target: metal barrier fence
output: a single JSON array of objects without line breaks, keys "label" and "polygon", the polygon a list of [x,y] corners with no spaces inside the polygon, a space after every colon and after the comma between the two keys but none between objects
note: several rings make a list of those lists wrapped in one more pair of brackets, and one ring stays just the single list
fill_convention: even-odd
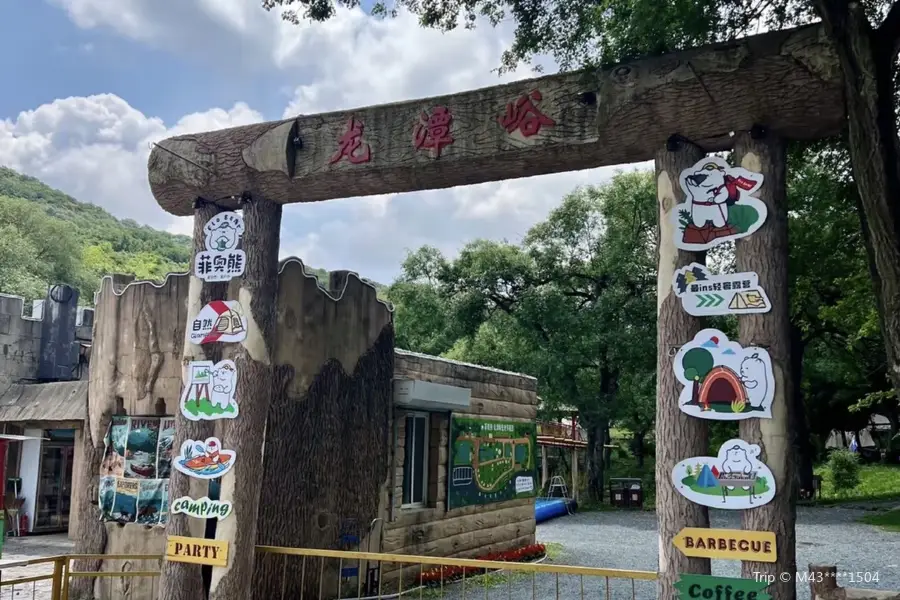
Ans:
[{"label": "metal barrier fence", "polygon": [[[264,546],[258,546],[257,569],[260,573],[254,586],[256,597],[319,600],[377,600],[401,597],[456,600],[501,598],[521,600],[529,597],[533,600],[553,598],[558,600],[585,599],[656,598],[655,572],[596,568],[536,563],[525,563]],[[4,580],[0,572],[0,600],[69,600],[69,585],[76,578],[117,578],[130,582],[137,578],[158,578],[159,571],[120,570],[108,571],[72,571],[73,560],[133,561],[160,560],[160,555],[64,555],[3,564],[3,570],[38,567],[46,573]]]},{"label": "metal barrier fence", "polygon": [[[72,571],[72,560],[102,560],[103,562],[161,560],[161,555],[86,555],[72,554],[31,559],[3,564],[3,570],[0,574],[0,600],[68,600],[70,585],[73,579],[86,577],[105,579],[120,578],[129,582],[137,578],[150,578],[155,580],[160,575],[159,571],[128,570],[106,571]],[[3,574],[13,570],[28,568],[34,570],[46,571],[39,574],[6,579]]]},{"label": "metal barrier fence", "polygon": [[257,567],[266,575],[258,581],[269,588],[260,597],[285,599],[332,600],[336,598],[347,600],[378,600],[398,597],[427,599],[438,598],[452,600],[505,598],[509,600],[584,599],[656,598],[656,572],[621,570],[537,563],[497,561],[262,546],[257,546]]}]

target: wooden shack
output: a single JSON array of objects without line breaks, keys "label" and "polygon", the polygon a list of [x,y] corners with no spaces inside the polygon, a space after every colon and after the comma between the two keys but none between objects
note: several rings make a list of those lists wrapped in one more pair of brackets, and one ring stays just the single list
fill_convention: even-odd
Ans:
[{"label": "wooden shack", "polygon": [[[381,550],[386,553],[472,558],[492,552],[517,548],[534,543],[535,535],[534,495],[498,501],[485,498],[481,502],[459,507],[448,506],[448,492],[453,489],[451,445],[451,419],[460,416],[475,416],[489,423],[526,423],[533,429],[537,411],[536,380],[532,377],[405,351],[397,350],[395,354],[395,381],[393,481],[390,517],[384,528]],[[429,400],[423,397],[417,408],[408,408],[397,404],[398,384],[405,381],[420,381],[470,391],[469,405],[448,412],[444,406],[429,411]],[[427,466],[423,477],[425,490],[420,499],[409,494],[409,479],[414,470],[405,465],[407,457],[417,457],[409,442],[415,439],[417,431],[408,431],[422,418],[427,429]],[[534,471],[535,447],[531,446],[530,470]]]}]

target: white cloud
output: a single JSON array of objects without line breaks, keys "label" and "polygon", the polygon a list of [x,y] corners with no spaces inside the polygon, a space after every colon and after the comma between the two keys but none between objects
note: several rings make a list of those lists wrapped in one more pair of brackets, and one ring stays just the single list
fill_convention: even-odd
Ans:
[{"label": "white cloud", "polygon": [[[528,69],[500,78],[493,72],[512,36],[508,29],[485,26],[446,33],[422,29],[411,15],[379,21],[357,10],[342,9],[329,23],[295,26],[281,21],[276,14],[266,13],[256,0],[51,0],[65,10],[76,25],[86,29],[103,28],[145,44],[165,48],[178,55],[228,65],[226,76],[240,78],[240,65],[272,70],[272,90],[291,91],[283,115],[306,114],[462,91],[532,75]],[[429,243],[452,255],[467,241],[480,237],[517,240],[577,185],[598,183],[612,174],[610,168],[419,193],[347,199],[286,207],[282,235],[282,255],[295,254],[316,267],[353,269],[376,280],[388,281],[397,273],[405,252]],[[115,214],[179,233],[191,233],[191,219],[166,216],[152,199],[147,186],[146,163],[149,142],[173,135],[261,121],[262,116],[244,103],[187,115],[171,126],[140,112],[115,95],[61,99],[0,123],[0,161],[40,178],[82,200],[100,204]]]},{"label": "white cloud", "polygon": [[151,143],[173,135],[259,122],[263,117],[244,104],[237,104],[229,110],[217,109],[186,115],[169,129],[160,119],[146,116],[115,95],[104,94],[87,97],[72,97],[58,100],[21,113],[14,119],[0,120],[0,163],[38,178],[80,200],[100,205],[119,218],[131,218],[141,223],[161,228],[168,228],[175,219],[161,210],[151,196],[147,182],[147,159]]}]

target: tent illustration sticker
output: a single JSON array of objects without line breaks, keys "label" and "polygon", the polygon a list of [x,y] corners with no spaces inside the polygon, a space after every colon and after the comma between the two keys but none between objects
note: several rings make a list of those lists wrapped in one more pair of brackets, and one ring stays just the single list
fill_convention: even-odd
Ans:
[{"label": "tent illustration sticker", "polygon": [[237,382],[237,368],[232,360],[224,360],[217,363],[210,361],[191,361],[188,366],[188,379],[181,396],[180,405],[181,411],[185,418],[193,421],[227,419],[238,417],[238,406],[234,396]]},{"label": "tent illustration sticker", "polygon": [[676,377],[684,386],[680,394],[679,407],[685,413],[695,417],[713,420],[741,420],[751,418],[772,418],[771,408],[774,397],[774,377],[770,357],[766,350],[756,347],[743,348],[738,343],[730,341],[724,333],[715,329],[705,329],[696,334],[693,340],[680,348],[672,362]]},{"label": "tent illustration sticker", "polygon": [[681,495],[698,504],[713,508],[741,510],[763,505],[771,501],[775,495],[775,479],[769,468],[758,459],[760,452],[759,446],[749,444],[739,439],[730,439],[720,447],[717,457],[695,457],[684,460],[676,464],[672,472],[672,481],[676,489]]},{"label": "tent illustration sticker", "polygon": [[218,342],[239,342],[245,340],[247,333],[247,320],[238,301],[224,301],[218,300],[208,303],[193,320],[190,325],[190,341],[195,344],[202,344]]},{"label": "tent illustration sticker", "polygon": [[677,248],[692,251],[706,250],[723,243],[749,236],[762,226],[767,216],[766,204],[751,195],[763,185],[764,175],[738,167],[731,167],[722,157],[710,156],[702,159],[693,166],[681,172],[680,181],[686,200],[671,211],[671,217],[675,230],[675,244]]},{"label": "tent illustration sticker", "polygon": [[672,284],[675,294],[681,299],[684,310],[694,316],[764,313],[771,311],[771,304],[764,290],[759,286],[758,275],[753,272],[717,275],[712,274],[705,266],[696,262],[675,271]]},{"label": "tent illustration sticker", "polygon": [[224,450],[219,439],[211,436],[204,441],[188,439],[183,442],[179,456],[174,459],[173,464],[176,470],[189,476],[200,479],[213,479],[221,476],[228,472],[233,466],[236,458],[236,453],[231,450]]}]

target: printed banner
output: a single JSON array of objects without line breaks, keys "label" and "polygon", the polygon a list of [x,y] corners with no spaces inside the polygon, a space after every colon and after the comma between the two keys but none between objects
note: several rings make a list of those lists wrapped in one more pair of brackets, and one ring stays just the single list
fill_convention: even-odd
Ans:
[{"label": "printed banner", "polygon": [[171,471],[172,447],[175,430],[173,417],[133,417],[119,416],[112,419],[106,433],[104,458],[101,463],[99,490],[99,506],[102,520],[124,523],[137,523],[147,525],[166,525],[168,514],[168,478]]},{"label": "printed banner", "polygon": [[536,496],[536,427],[534,422],[523,422],[476,418],[455,415],[451,416],[450,433],[450,446],[451,468],[448,478],[447,509],[486,504],[520,498]]}]

